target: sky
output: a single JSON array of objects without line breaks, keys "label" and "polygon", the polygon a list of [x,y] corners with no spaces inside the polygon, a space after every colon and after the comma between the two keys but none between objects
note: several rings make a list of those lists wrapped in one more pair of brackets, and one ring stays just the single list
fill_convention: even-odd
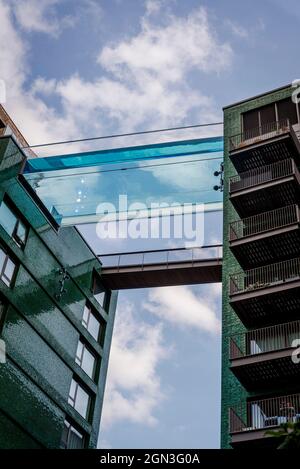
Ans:
[{"label": "sky", "polygon": [[[0,0],[0,79],[5,81],[7,94],[5,106],[27,139],[32,144],[165,127],[222,121],[222,107],[237,101],[286,84],[299,77],[299,2],[295,0],[271,0],[244,2],[235,0],[95,0]],[[101,447],[126,447],[219,448],[220,368],[220,286],[203,285],[120,292],[99,441]],[[221,218],[209,223],[208,238],[212,240],[221,235]],[[90,242],[104,250],[111,246],[100,246],[92,227],[81,227]],[[174,137],[191,136],[179,131]],[[139,143],[138,139],[128,139],[129,144]],[[53,154],[60,154],[60,149],[52,147]],[[202,135],[198,130],[192,136]]]}]

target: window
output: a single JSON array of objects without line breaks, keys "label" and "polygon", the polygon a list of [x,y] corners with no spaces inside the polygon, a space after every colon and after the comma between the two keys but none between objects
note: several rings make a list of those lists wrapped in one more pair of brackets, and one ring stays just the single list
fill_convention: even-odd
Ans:
[{"label": "window", "polygon": [[[252,138],[262,133],[264,129],[268,128],[267,124],[275,123],[276,121],[280,121],[284,119],[289,119],[290,124],[294,125],[298,123],[297,106],[290,97],[285,99],[281,100],[259,108],[243,113],[243,131],[246,138]],[[299,110],[300,113],[300,107]]]},{"label": "window", "polygon": [[85,440],[83,434],[79,431],[67,420],[64,421],[64,426],[60,447],[64,449],[79,449],[84,448],[85,444],[84,446]]},{"label": "window", "polygon": [[93,282],[93,293],[94,297],[96,300],[101,306],[101,307],[105,309],[107,305],[108,293],[108,292],[104,287],[100,281],[100,279],[95,274]]},{"label": "window", "polygon": [[258,134],[259,132],[258,128],[259,126],[259,117],[258,110],[253,110],[251,111],[245,112],[243,115],[243,132],[247,134],[247,132],[249,132],[255,129],[257,129]]},{"label": "window", "polygon": [[1,332],[4,321],[4,319],[6,311],[6,306],[0,299],[0,334]]},{"label": "window", "polygon": [[68,402],[83,418],[87,419],[88,417],[89,410],[90,404],[90,397],[88,393],[83,389],[75,379],[72,379],[69,394]]},{"label": "window", "polygon": [[278,112],[278,118],[279,120],[288,118],[291,125],[297,124],[298,121],[297,112],[296,106],[290,98],[282,100],[281,100],[276,103]]},{"label": "window", "polygon": [[260,121],[260,126],[264,126],[269,123],[273,123],[276,122],[276,115],[275,106],[273,102],[272,104],[264,106],[259,109]]},{"label": "window", "polygon": [[75,361],[90,378],[93,379],[95,374],[96,363],[96,359],[93,353],[91,353],[85,344],[80,340],[79,339],[76,355]]},{"label": "window", "polygon": [[0,248],[0,277],[3,282],[9,287],[12,285],[15,275],[16,269],[16,265],[10,258],[3,250],[4,249]]},{"label": "window", "polygon": [[104,322],[100,322],[91,311],[91,307],[87,305],[85,305],[82,322],[83,326],[85,327],[95,340],[100,342],[100,344],[104,344],[103,343],[105,328]]},{"label": "window", "polygon": [[28,231],[28,228],[24,222],[20,218],[12,209],[4,199],[0,206],[0,222],[5,231],[11,236],[19,247],[23,247],[25,244]]}]

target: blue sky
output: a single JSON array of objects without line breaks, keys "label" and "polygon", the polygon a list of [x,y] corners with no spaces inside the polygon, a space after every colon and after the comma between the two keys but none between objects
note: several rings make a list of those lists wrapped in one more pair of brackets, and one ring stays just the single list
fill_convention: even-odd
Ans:
[{"label": "blue sky", "polygon": [[[292,0],[236,1],[150,0],[0,0],[0,79],[5,80],[7,89],[6,107],[31,144],[114,133],[222,120],[222,106],[288,83],[299,77],[299,2]],[[122,447],[219,447],[220,360],[220,335],[217,327],[210,326],[220,320],[220,292],[218,286],[204,286],[121,293],[115,330],[100,440],[101,446]],[[90,226],[82,229],[93,244],[99,243]],[[203,135],[198,131],[191,133],[177,133],[178,138]],[[220,219],[215,219],[215,232],[221,229]],[[186,307],[186,315],[179,306],[183,300]],[[139,143],[138,139],[129,139],[128,144]]]}]

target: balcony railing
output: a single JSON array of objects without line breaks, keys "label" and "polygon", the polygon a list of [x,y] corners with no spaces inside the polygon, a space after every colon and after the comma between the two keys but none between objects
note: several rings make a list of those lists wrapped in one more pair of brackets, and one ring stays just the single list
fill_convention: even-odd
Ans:
[{"label": "balcony railing", "polygon": [[230,419],[230,433],[234,433],[246,431],[260,430],[278,426],[284,423],[291,422],[295,423],[300,421],[300,394],[292,394],[294,395],[289,395],[254,401],[243,401],[230,409],[229,415]]},{"label": "balcony railing", "polygon": [[287,177],[293,174],[297,171],[296,165],[292,159],[287,159],[275,163],[241,173],[238,175],[231,177],[229,181],[229,189],[231,193],[258,185],[273,181],[280,178]]},{"label": "balcony railing", "polygon": [[258,127],[247,130],[242,133],[237,134],[229,138],[229,150],[231,151],[260,142],[264,140],[289,132],[291,130],[291,126],[288,117],[277,121],[264,124]]},{"label": "balcony railing", "polygon": [[300,339],[300,321],[295,321],[283,324],[279,324],[274,326],[248,331],[230,336],[230,359],[233,360],[239,358],[265,353],[287,349],[291,348],[294,339]]},{"label": "balcony railing", "polygon": [[299,209],[297,205],[291,205],[263,213],[243,219],[232,222],[229,227],[229,240],[232,241],[276,229],[280,229],[300,221],[299,214]]},{"label": "balcony railing", "polygon": [[144,267],[155,264],[165,265],[167,270],[169,265],[180,263],[191,263],[191,265],[199,261],[222,259],[222,254],[223,248],[221,244],[194,247],[192,247],[151,250],[138,251],[119,253],[102,254],[98,255],[104,267],[112,267],[120,270],[123,267],[138,266],[142,271]]},{"label": "balcony railing", "polygon": [[296,258],[285,261],[240,272],[239,273],[230,275],[230,286],[229,284],[230,295],[241,293],[249,292],[265,288],[271,286],[279,285],[290,281],[299,280],[300,278],[300,258]]}]

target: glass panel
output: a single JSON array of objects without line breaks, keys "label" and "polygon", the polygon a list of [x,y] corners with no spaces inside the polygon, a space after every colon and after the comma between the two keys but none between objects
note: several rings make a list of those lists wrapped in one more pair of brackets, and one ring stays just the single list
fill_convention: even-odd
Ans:
[{"label": "glass panel", "polygon": [[69,397],[68,402],[72,405],[74,404],[74,400],[75,396],[77,383],[76,382],[74,379],[72,379],[69,393]]},{"label": "glass panel", "polygon": [[70,425],[66,420],[64,423],[64,428],[62,434],[61,442],[60,446],[65,449],[66,447],[67,449],[68,437]]},{"label": "glass panel", "polygon": [[89,333],[91,334],[94,339],[98,341],[100,328],[100,324],[99,322],[91,312],[90,314],[88,329]]},{"label": "glass panel", "polygon": [[82,417],[87,418],[89,402],[89,396],[87,392],[85,391],[77,384],[77,390],[76,399],[74,407],[77,411]]},{"label": "glass panel", "polygon": [[82,323],[84,326],[85,327],[87,328],[89,319],[90,312],[90,308],[86,305],[85,304],[83,316]]},{"label": "glass panel", "polygon": [[2,269],[5,261],[6,255],[2,249],[0,247],[0,269],[2,273]]},{"label": "glass panel", "polygon": [[106,295],[107,291],[106,290],[101,283],[97,277],[95,277],[94,282],[94,289],[93,291],[94,297],[99,304],[104,308],[105,304]]},{"label": "glass panel", "polygon": [[82,362],[81,367],[89,377],[93,379],[94,375],[95,359],[94,355],[85,347],[84,349]]},{"label": "glass panel", "polygon": [[84,444],[84,439],[83,434],[82,434],[78,431],[67,421],[64,422],[64,427],[62,435],[60,447],[64,449],[78,449],[83,448]]},{"label": "glass panel", "polygon": [[106,291],[104,290],[100,291],[97,292],[99,293],[94,293],[94,297],[99,304],[103,307],[104,307],[105,303]]},{"label": "glass panel", "polygon": [[81,366],[82,364],[82,359],[83,347],[84,347],[82,342],[80,341],[79,340],[76,354],[76,357],[75,362],[79,365]]},{"label": "glass panel", "polygon": [[17,218],[6,204],[7,203],[3,202],[2,203],[0,207],[0,222],[3,227],[7,233],[11,236],[15,228],[17,222]]},{"label": "glass panel", "polygon": [[[112,214],[133,210],[130,205],[136,202],[144,203],[145,210],[150,210],[152,203],[165,203],[180,206],[185,203],[204,204],[218,203],[222,201],[222,193],[213,190],[216,180],[214,173],[223,158],[223,137],[218,137],[207,138],[128,148],[56,156],[28,160],[24,175],[49,210],[54,207],[58,214],[62,216],[62,224],[75,224],[96,221],[104,210]],[[126,195],[126,202],[119,198]],[[96,211],[102,202],[102,207]]]},{"label": "glass panel", "polygon": [[7,260],[7,261],[4,272],[3,273],[3,278],[2,280],[9,286],[10,286],[14,273],[16,265],[15,264],[9,257]]},{"label": "glass panel", "polygon": [[79,449],[83,448],[83,435],[78,432],[74,427],[71,427],[70,429],[68,443],[67,449]]},{"label": "glass panel", "polygon": [[17,238],[23,242],[21,243],[25,243],[26,239],[27,229],[25,225],[19,220],[16,232]]}]

